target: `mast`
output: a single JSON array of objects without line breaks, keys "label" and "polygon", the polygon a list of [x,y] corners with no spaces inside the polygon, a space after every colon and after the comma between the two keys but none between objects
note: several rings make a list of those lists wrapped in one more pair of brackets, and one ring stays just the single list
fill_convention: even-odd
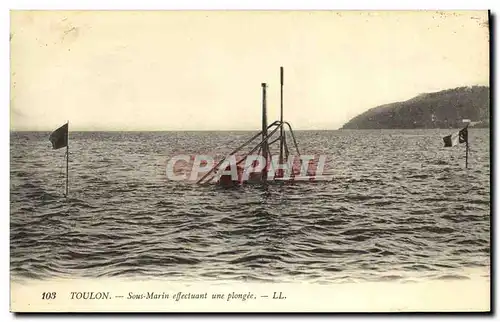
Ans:
[{"label": "mast", "polygon": [[279,163],[282,164],[283,162],[284,139],[283,136],[284,136],[283,125],[283,95],[284,75],[284,69],[281,65],[280,70],[280,83],[281,87],[280,92],[280,124],[281,122],[280,129],[280,146]]},{"label": "mast", "polygon": [[[266,83],[261,83],[262,89],[262,141],[266,140],[267,136],[267,112],[266,91],[266,87],[267,87]],[[262,171],[262,180],[265,181],[267,180],[267,176],[268,150],[268,142],[263,142],[262,149],[262,154],[264,159],[266,163]]]},{"label": "mast", "polygon": [[67,130],[67,138],[66,151],[66,183],[66,198],[68,197],[69,183],[69,119],[67,122],[68,127]]}]

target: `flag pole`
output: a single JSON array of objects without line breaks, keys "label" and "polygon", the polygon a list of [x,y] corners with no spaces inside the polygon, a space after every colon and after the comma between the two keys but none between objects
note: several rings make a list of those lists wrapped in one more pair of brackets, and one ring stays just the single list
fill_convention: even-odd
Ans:
[{"label": "flag pole", "polygon": [[468,166],[468,158],[469,150],[468,133],[468,127],[470,122],[469,119],[466,125],[466,128],[467,132],[465,133],[467,133],[465,142],[466,144],[466,150],[465,167],[467,170]]},{"label": "flag pole", "polygon": [[283,122],[283,96],[284,76],[284,69],[281,65],[280,70],[280,87],[281,85],[280,94],[280,142],[280,146],[279,163],[282,164],[283,162],[284,139]]},{"label": "flag pole", "polygon": [[67,134],[67,141],[66,148],[67,146],[66,157],[66,194],[66,198],[68,197],[69,183],[69,119],[67,122],[68,127]]},{"label": "flag pole", "polygon": [[267,169],[269,168],[267,162],[268,164],[269,147],[267,137],[267,103],[266,90],[267,84],[265,83],[261,83],[262,89],[262,138],[263,142],[262,149],[262,154],[265,161],[265,166],[263,170],[262,169],[262,174],[261,178],[263,182],[267,182]]},{"label": "flag pole", "polygon": [[468,161],[469,145],[467,140],[466,145],[466,162],[465,166],[467,170],[468,167]]}]

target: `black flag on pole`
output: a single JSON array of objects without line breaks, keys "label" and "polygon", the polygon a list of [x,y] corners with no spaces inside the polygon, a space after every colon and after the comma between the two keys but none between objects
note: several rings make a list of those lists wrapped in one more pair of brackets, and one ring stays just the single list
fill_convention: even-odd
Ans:
[{"label": "black flag on pole", "polygon": [[443,138],[445,148],[446,147],[451,147],[456,145],[460,143],[468,143],[468,130],[467,125],[466,127],[457,132],[447,136]]},{"label": "black flag on pole", "polygon": [[67,123],[62,126],[51,133],[49,139],[52,144],[53,149],[57,149],[62,148],[67,146],[68,142],[68,123]]},{"label": "black flag on pole", "polygon": [[459,143],[468,143],[468,130],[467,125],[466,127],[459,131]]}]

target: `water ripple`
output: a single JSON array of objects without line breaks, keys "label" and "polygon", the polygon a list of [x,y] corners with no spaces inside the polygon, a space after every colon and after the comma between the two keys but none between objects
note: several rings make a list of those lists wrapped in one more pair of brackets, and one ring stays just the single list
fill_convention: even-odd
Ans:
[{"label": "water ripple", "polygon": [[490,237],[489,137],[487,130],[471,129],[469,134],[474,148],[470,156],[471,170],[463,169],[463,152],[461,148],[444,149],[440,138],[448,132],[443,130],[387,131],[298,131],[297,138],[305,155],[328,151],[326,170],[334,176],[335,181],[261,186],[246,186],[236,189],[222,189],[214,186],[200,187],[190,183],[166,181],[164,167],[168,158],[177,153],[188,154],[213,152],[228,153],[230,148],[224,143],[247,137],[247,132],[218,132],[72,133],[70,168],[70,198],[64,199],[64,152],[51,150],[47,133],[11,133],[11,213],[10,217],[11,271],[13,275],[35,278],[78,276],[149,276],[203,279],[232,279],[249,281],[306,280],[324,281],[379,280],[398,281],[415,272],[432,279],[459,279],[468,278],[456,271],[464,267],[489,267]]}]

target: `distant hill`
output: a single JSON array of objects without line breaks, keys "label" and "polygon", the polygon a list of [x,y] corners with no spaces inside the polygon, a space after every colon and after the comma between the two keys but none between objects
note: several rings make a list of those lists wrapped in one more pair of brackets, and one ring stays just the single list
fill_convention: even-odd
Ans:
[{"label": "distant hill", "polygon": [[485,86],[474,86],[470,87],[462,87],[440,91],[440,92],[421,94],[409,100],[402,102],[398,102],[382,105],[371,109],[355,117],[345,124],[341,129],[404,129],[427,128],[457,128],[462,126],[462,119],[469,119],[473,122],[478,122],[473,127],[489,127],[489,113],[490,109],[489,94],[489,87]]}]

